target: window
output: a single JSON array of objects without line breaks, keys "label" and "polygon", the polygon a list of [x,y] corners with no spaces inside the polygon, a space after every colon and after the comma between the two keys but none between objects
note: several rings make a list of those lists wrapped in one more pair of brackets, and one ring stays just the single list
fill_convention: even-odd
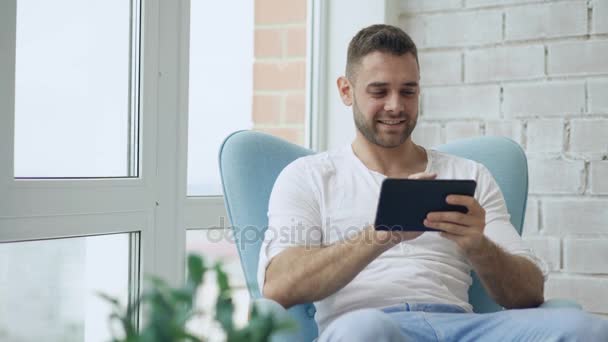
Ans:
[{"label": "window", "polygon": [[138,280],[130,278],[132,264],[137,265],[137,260],[131,260],[130,239],[138,239],[137,234],[120,234],[75,238],[5,243],[0,244],[0,322],[0,341],[30,341],[39,340],[62,341],[107,341],[111,337],[107,329],[110,306],[96,294],[101,292],[114,297],[126,304],[129,297],[129,289],[138,287],[130,282]]},{"label": "window", "polygon": [[74,0],[49,1],[41,0],[18,0],[17,6],[15,93],[15,178],[78,177],[116,177],[137,176],[137,145],[133,142],[137,133],[137,97],[134,92],[138,83],[138,51],[139,39],[136,20],[131,20],[137,11],[137,0],[132,4],[128,1],[116,0],[97,2]]}]

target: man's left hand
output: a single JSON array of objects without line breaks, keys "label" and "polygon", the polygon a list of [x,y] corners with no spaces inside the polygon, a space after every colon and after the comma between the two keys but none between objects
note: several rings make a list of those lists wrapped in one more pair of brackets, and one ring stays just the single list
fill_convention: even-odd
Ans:
[{"label": "man's left hand", "polygon": [[454,195],[449,195],[446,199],[447,203],[453,205],[461,205],[468,209],[468,213],[452,212],[435,212],[429,213],[424,221],[424,225],[430,228],[441,230],[440,235],[454,242],[469,256],[482,253],[487,241],[484,234],[485,224],[485,211],[477,201],[476,199],[470,196]]}]

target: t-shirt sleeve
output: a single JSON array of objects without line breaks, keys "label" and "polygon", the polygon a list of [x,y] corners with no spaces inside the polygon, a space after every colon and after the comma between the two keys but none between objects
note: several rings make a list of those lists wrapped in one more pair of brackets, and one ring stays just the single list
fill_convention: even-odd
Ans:
[{"label": "t-shirt sleeve", "polygon": [[317,193],[313,184],[309,166],[305,159],[298,159],[286,167],[280,174],[275,182],[269,201],[268,212],[268,228],[265,233],[260,251],[257,278],[258,284],[261,292],[263,291],[266,269],[272,258],[289,247],[302,246],[321,246],[322,240],[322,233],[320,209]]},{"label": "t-shirt sleeve", "polygon": [[497,183],[489,171],[485,166],[479,165],[480,169],[477,181],[478,187],[476,191],[476,196],[479,202],[486,212],[486,225],[484,233],[488,238],[510,254],[525,257],[536,265],[541,271],[546,281],[549,272],[547,264],[532,251],[524,242],[510,221],[510,218],[503,195]]}]

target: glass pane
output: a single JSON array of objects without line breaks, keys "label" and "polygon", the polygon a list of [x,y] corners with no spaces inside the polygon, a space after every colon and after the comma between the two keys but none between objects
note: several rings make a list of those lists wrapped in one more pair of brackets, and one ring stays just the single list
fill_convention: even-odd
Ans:
[{"label": "glass pane", "polygon": [[[224,138],[233,131],[252,128],[253,60],[254,15],[253,1],[238,2],[238,12],[234,9],[235,3],[231,1],[213,1],[213,10],[209,10],[210,3],[205,1],[191,1],[189,117],[188,158],[188,188],[187,192],[189,196],[217,195],[221,194],[218,160],[218,150]],[[225,25],[227,20],[231,21],[229,25]]]},{"label": "glass pane", "polygon": [[115,297],[127,304],[129,289],[129,233],[89,237],[7,243],[0,244],[0,313],[0,341],[107,341],[111,339],[107,321],[111,311],[110,305],[98,297],[97,293],[101,292]]},{"label": "glass pane", "polygon": [[[243,326],[247,321],[249,304],[250,300],[246,285],[246,282],[236,247],[230,229],[202,229],[200,230],[187,230],[186,239],[186,249],[187,253],[193,253],[203,256],[208,263],[211,264],[217,261],[221,261],[224,266],[224,270],[228,273],[230,285],[233,290],[233,301],[235,305],[235,310],[234,321],[239,326]],[[197,308],[207,312],[213,308],[218,290],[215,278],[215,274],[207,274],[204,285],[199,292],[197,304]],[[202,332],[209,331],[202,328],[205,327],[212,329],[215,325],[208,320],[202,319],[199,324],[192,324],[196,331]]]},{"label": "glass pane", "polygon": [[131,38],[131,2],[122,0],[93,1],[73,0],[17,0],[17,15],[15,126],[15,177],[118,177],[133,176],[129,170],[134,157],[131,151],[134,122],[131,108],[135,108],[134,102],[130,102],[131,80]]}]

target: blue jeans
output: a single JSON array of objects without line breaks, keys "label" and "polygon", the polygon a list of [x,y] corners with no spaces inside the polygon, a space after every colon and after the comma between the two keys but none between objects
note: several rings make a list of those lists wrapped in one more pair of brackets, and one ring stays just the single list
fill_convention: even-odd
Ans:
[{"label": "blue jeans", "polygon": [[608,322],[577,309],[516,309],[484,314],[467,313],[459,306],[439,304],[409,304],[405,303],[381,309],[362,309],[347,313],[338,318],[329,325],[319,338],[319,342],[334,341],[365,341],[382,342],[411,341],[608,341]]}]

